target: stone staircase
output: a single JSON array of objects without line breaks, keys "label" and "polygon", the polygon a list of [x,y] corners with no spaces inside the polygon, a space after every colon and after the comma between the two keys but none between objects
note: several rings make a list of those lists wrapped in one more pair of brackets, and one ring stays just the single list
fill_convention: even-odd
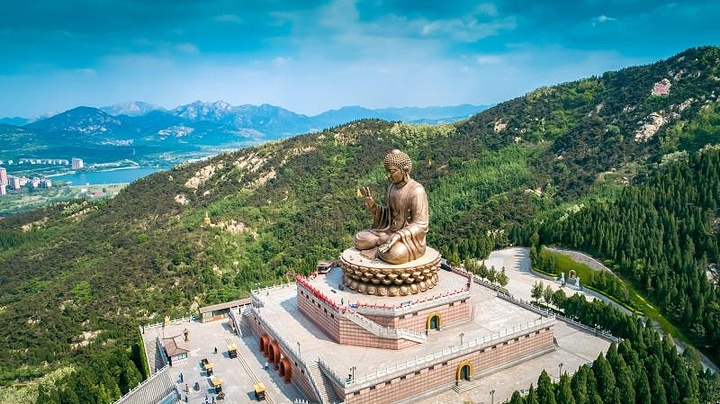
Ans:
[{"label": "stone staircase", "polygon": [[405,339],[420,343],[426,342],[427,338],[426,334],[405,329],[384,327],[362,315],[357,313],[349,311],[343,315],[352,322],[376,336],[383,338],[394,339]]},{"label": "stone staircase", "polygon": [[149,377],[153,376],[158,370],[162,369],[165,365],[163,357],[160,351],[161,347],[158,347],[157,340],[153,338],[154,339],[145,339],[144,344],[145,352],[148,358],[149,370]]},{"label": "stone staircase", "polygon": [[480,386],[481,382],[481,378],[475,378],[474,380],[468,381],[463,380],[459,382],[459,383],[452,387],[452,389],[459,394],[467,392],[475,388]]},{"label": "stone staircase", "polygon": [[322,404],[333,404],[342,403],[343,401],[337,394],[332,387],[332,382],[320,369],[316,361],[308,365],[308,367],[310,374],[318,388],[320,396],[319,399]]},{"label": "stone staircase", "polygon": [[249,319],[250,318],[246,315],[242,315],[239,320],[238,322],[239,328],[239,335],[242,339],[243,338],[254,335],[248,323]]},{"label": "stone staircase", "polygon": [[163,403],[179,403],[181,399],[180,394],[172,377],[177,376],[170,367],[166,367],[159,372],[147,379],[118,400],[115,404],[130,404]]}]

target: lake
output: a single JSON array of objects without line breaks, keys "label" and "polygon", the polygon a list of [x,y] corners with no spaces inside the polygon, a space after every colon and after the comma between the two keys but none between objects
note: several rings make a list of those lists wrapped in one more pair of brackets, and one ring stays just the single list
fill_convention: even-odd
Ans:
[{"label": "lake", "polygon": [[95,185],[125,183],[130,183],[137,179],[154,173],[162,170],[157,168],[134,168],[132,169],[125,169],[74,174],[68,174],[50,177],[51,181],[69,181],[73,185],[84,185],[88,184]]}]

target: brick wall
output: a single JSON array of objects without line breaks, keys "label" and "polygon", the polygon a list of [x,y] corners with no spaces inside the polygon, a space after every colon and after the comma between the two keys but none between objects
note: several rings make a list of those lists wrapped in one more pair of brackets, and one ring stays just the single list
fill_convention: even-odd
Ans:
[{"label": "brick wall", "polygon": [[340,330],[339,319],[340,315],[331,308],[329,308],[319,299],[313,295],[306,289],[298,285],[297,301],[298,309],[312,321],[331,339],[336,342],[340,342]]},{"label": "brick wall", "polygon": [[[337,312],[300,285],[298,285],[297,301],[299,310],[318,326],[325,334],[335,342],[346,345],[369,347],[387,349],[402,349],[416,345],[418,343],[402,339],[395,339],[381,338],[375,335],[346,318],[342,314]],[[393,322],[384,317],[382,319],[387,324]]]},{"label": "brick wall", "polygon": [[[297,301],[299,310],[318,326],[329,338],[338,343],[349,345],[388,349],[401,349],[416,345],[414,341],[380,338],[347,319],[301,285],[298,285]],[[370,315],[366,317],[384,327],[393,328],[400,328],[422,333],[426,331],[428,318],[436,314],[440,316],[442,329],[450,326],[470,322],[472,318],[472,304],[469,298],[435,307],[422,310],[397,317]]]},{"label": "brick wall", "polygon": [[[303,368],[297,361],[293,354],[289,355],[282,345],[280,345],[280,350],[283,356],[289,359],[291,363],[292,372],[291,377],[291,382],[305,393],[307,397],[315,397],[315,393],[308,378],[310,377],[305,372]],[[248,321],[253,333],[258,339],[254,345],[250,345],[250,348],[259,352],[260,350],[260,337],[264,334],[269,334],[271,343],[274,340],[269,331],[264,329],[257,319],[255,315],[251,315],[246,321]],[[267,371],[276,371],[273,367],[269,366]]]},{"label": "brick wall", "polygon": [[456,382],[459,367],[467,363],[471,369],[471,377],[477,377],[484,372],[502,367],[503,365],[523,357],[529,356],[553,346],[553,333],[552,328],[548,327],[505,342],[438,363],[432,366],[384,381],[357,391],[346,394],[345,399],[346,404],[373,404],[395,402],[421,394],[429,390],[445,386],[449,389]]},{"label": "brick wall", "polygon": [[397,317],[392,317],[376,315],[365,316],[383,326],[411,330],[417,332],[425,332],[427,325],[427,320],[431,315],[438,314],[441,320],[441,328],[451,327],[450,326],[468,323],[472,320],[471,312],[472,305],[470,299],[466,299],[442,305],[437,307],[421,310],[414,313],[410,313]]}]

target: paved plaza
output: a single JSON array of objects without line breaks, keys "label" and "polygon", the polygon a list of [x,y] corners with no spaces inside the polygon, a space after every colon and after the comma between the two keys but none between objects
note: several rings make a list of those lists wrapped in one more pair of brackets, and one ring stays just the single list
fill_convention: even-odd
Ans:
[{"label": "paved plaza", "polygon": [[[258,339],[253,336],[241,338],[233,332],[227,319],[206,323],[195,321],[174,322],[165,327],[147,328],[143,337],[152,339],[155,335],[169,337],[180,335],[187,329],[189,338],[187,343],[190,349],[188,361],[172,365],[170,371],[181,392],[181,401],[193,404],[204,404],[207,397],[209,403],[217,395],[209,377],[200,362],[204,359],[213,364],[214,377],[223,380],[222,391],[226,393],[224,401],[216,399],[216,403],[239,404],[255,401],[253,384],[257,381],[262,382],[267,389],[269,402],[278,404],[285,403],[294,403],[296,399],[306,399],[305,395],[292,384],[285,384],[276,372],[270,368],[266,370],[264,366],[265,358],[257,351]],[[238,358],[230,358],[226,348],[228,340],[238,347]]]},{"label": "paved plaza", "polygon": [[[530,271],[530,262],[529,249],[522,247],[515,247],[502,250],[493,251],[484,262],[487,268],[495,267],[498,272],[504,267],[507,275],[509,279],[509,283],[506,287],[510,294],[522,300],[531,300],[531,291],[533,286],[536,282],[543,281],[545,285],[550,285],[555,291],[560,287],[559,283],[549,280],[541,278]],[[596,298],[593,292],[588,290],[577,290],[573,286],[567,285],[563,289],[568,297],[574,294],[582,294],[589,300]]]}]

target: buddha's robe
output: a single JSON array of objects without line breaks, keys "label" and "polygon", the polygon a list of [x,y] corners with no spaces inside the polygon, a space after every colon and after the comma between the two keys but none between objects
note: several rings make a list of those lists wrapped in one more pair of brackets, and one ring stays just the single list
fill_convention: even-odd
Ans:
[{"label": "buddha's robe", "polygon": [[429,224],[429,217],[427,196],[423,186],[412,179],[401,187],[394,184],[389,185],[386,200],[389,206],[376,205],[372,228],[358,232],[355,236],[354,241],[355,247],[360,250],[368,250],[379,246],[388,241],[391,235],[398,234],[401,238],[385,253],[378,251],[377,256],[384,261],[393,264],[401,264],[414,260],[423,256],[426,249],[426,236]]}]

